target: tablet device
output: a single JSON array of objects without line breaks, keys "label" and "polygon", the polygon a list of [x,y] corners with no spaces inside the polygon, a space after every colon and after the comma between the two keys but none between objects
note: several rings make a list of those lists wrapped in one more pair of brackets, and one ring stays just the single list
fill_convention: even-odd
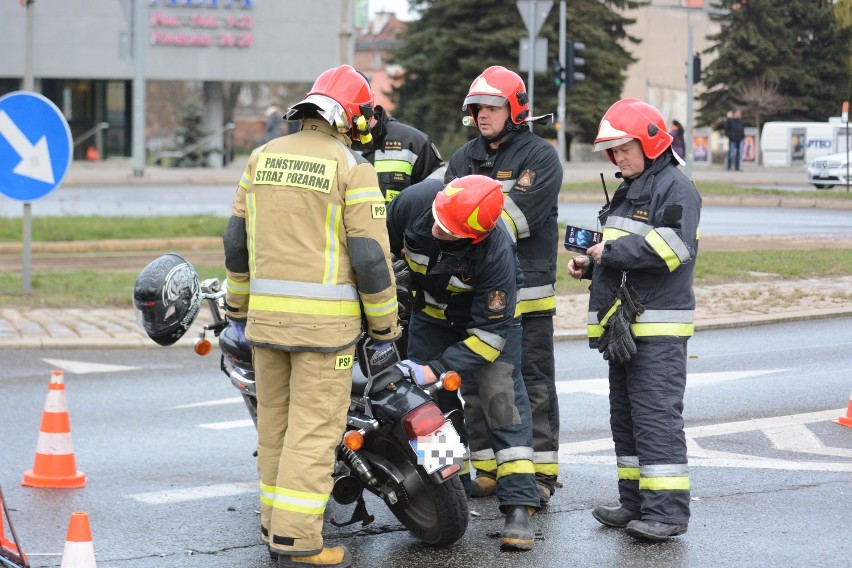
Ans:
[{"label": "tablet device", "polygon": [[602,233],[597,231],[569,225],[566,228],[566,233],[564,243],[565,248],[570,251],[579,252],[586,252],[587,249],[601,242],[602,238]]}]

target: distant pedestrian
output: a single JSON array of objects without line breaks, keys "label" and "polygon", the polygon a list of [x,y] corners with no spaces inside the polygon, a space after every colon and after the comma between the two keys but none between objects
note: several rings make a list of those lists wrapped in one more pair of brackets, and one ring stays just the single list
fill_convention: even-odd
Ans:
[{"label": "distant pedestrian", "polygon": [[671,127],[669,133],[672,137],[672,142],[671,146],[673,151],[681,158],[685,158],[686,145],[685,142],[685,130],[681,123],[677,120],[672,120]]},{"label": "distant pedestrian", "polygon": [[265,112],[266,119],[265,134],[264,142],[268,142],[282,135],[281,126],[283,121],[281,108],[277,105],[270,105]]},{"label": "distant pedestrian", "polygon": [[731,170],[732,164],[738,172],[740,170],[741,156],[741,144],[745,136],[744,131],[744,125],[740,109],[734,109],[730,117],[726,119],[724,128],[725,134],[729,140],[729,149],[727,159],[727,170]]}]

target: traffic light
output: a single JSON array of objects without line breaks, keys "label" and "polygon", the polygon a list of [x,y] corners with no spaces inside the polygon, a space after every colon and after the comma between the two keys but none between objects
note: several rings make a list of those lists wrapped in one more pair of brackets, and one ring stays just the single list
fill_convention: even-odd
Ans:
[{"label": "traffic light", "polygon": [[565,82],[566,76],[566,70],[560,63],[558,59],[554,59],[552,63],[551,72],[552,70],[552,79],[554,86],[559,87]]},{"label": "traffic light", "polygon": [[701,82],[701,59],[700,54],[696,53],[693,57],[692,62],[692,84],[696,84]]},{"label": "traffic light", "polygon": [[565,74],[566,86],[569,88],[575,84],[585,80],[585,75],[583,71],[586,63],[585,59],[581,56],[583,51],[585,51],[585,44],[581,42],[569,41],[567,43],[567,58],[566,56],[567,69]]}]

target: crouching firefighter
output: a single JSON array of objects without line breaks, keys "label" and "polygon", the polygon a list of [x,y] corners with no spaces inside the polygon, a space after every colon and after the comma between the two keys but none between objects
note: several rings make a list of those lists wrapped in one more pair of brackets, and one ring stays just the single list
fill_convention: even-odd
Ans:
[{"label": "crouching firefighter", "polygon": [[694,184],[678,169],[679,159],[671,150],[672,137],[667,133],[665,120],[655,108],[637,99],[623,99],[613,104],[602,118],[593,150],[605,150],[624,180],[600,215],[603,231],[603,241],[568,262],[568,272],[574,278],[591,278],[588,330],[590,346],[598,349],[609,363],[610,419],[616,454],[620,503],[618,507],[596,506],[592,515],[605,526],[625,528],[632,537],[647,540],[660,540],[686,533],[690,515],[690,483],[682,413],[686,379],[687,341],[693,334],[694,298],[692,284],[697,252],[701,198]]},{"label": "crouching firefighter", "polygon": [[[530,517],[541,506],[534,476],[530,403],[521,376],[521,330],[517,304],[517,291],[523,279],[510,236],[501,229],[493,230],[504,207],[500,182],[484,176],[472,175],[453,180],[443,190],[441,181],[429,179],[409,187],[391,202],[388,209],[388,229],[392,252],[403,255],[411,271],[415,305],[409,328],[408,356],[420,382],[430,383],[448,369],[461,373],[465,421],[480,420],[486,427],[487,439],[482,442],[495,451],[497,464],[497,496],[501,512],[506,515],[501,537],[501,548],[508,550],[530,550],[535,536]],[[439,404],[445,412],[462,406],[458,396],[439,391]],[[469,470],[461,475],[466,491],[470,489]]]}]

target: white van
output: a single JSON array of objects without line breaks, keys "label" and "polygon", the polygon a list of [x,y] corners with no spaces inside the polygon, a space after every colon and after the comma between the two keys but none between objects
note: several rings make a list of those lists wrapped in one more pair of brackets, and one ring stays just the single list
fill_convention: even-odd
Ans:
[{"label": "white van", "polygon": [[761,134],[760,145],[764,166],[789,166],[809,164],[815,158],[835,153],[844,150],[846,141],[846,124],[841,122],[837,119],[826,122],[783,122],[777,121],[764,123]]}]

